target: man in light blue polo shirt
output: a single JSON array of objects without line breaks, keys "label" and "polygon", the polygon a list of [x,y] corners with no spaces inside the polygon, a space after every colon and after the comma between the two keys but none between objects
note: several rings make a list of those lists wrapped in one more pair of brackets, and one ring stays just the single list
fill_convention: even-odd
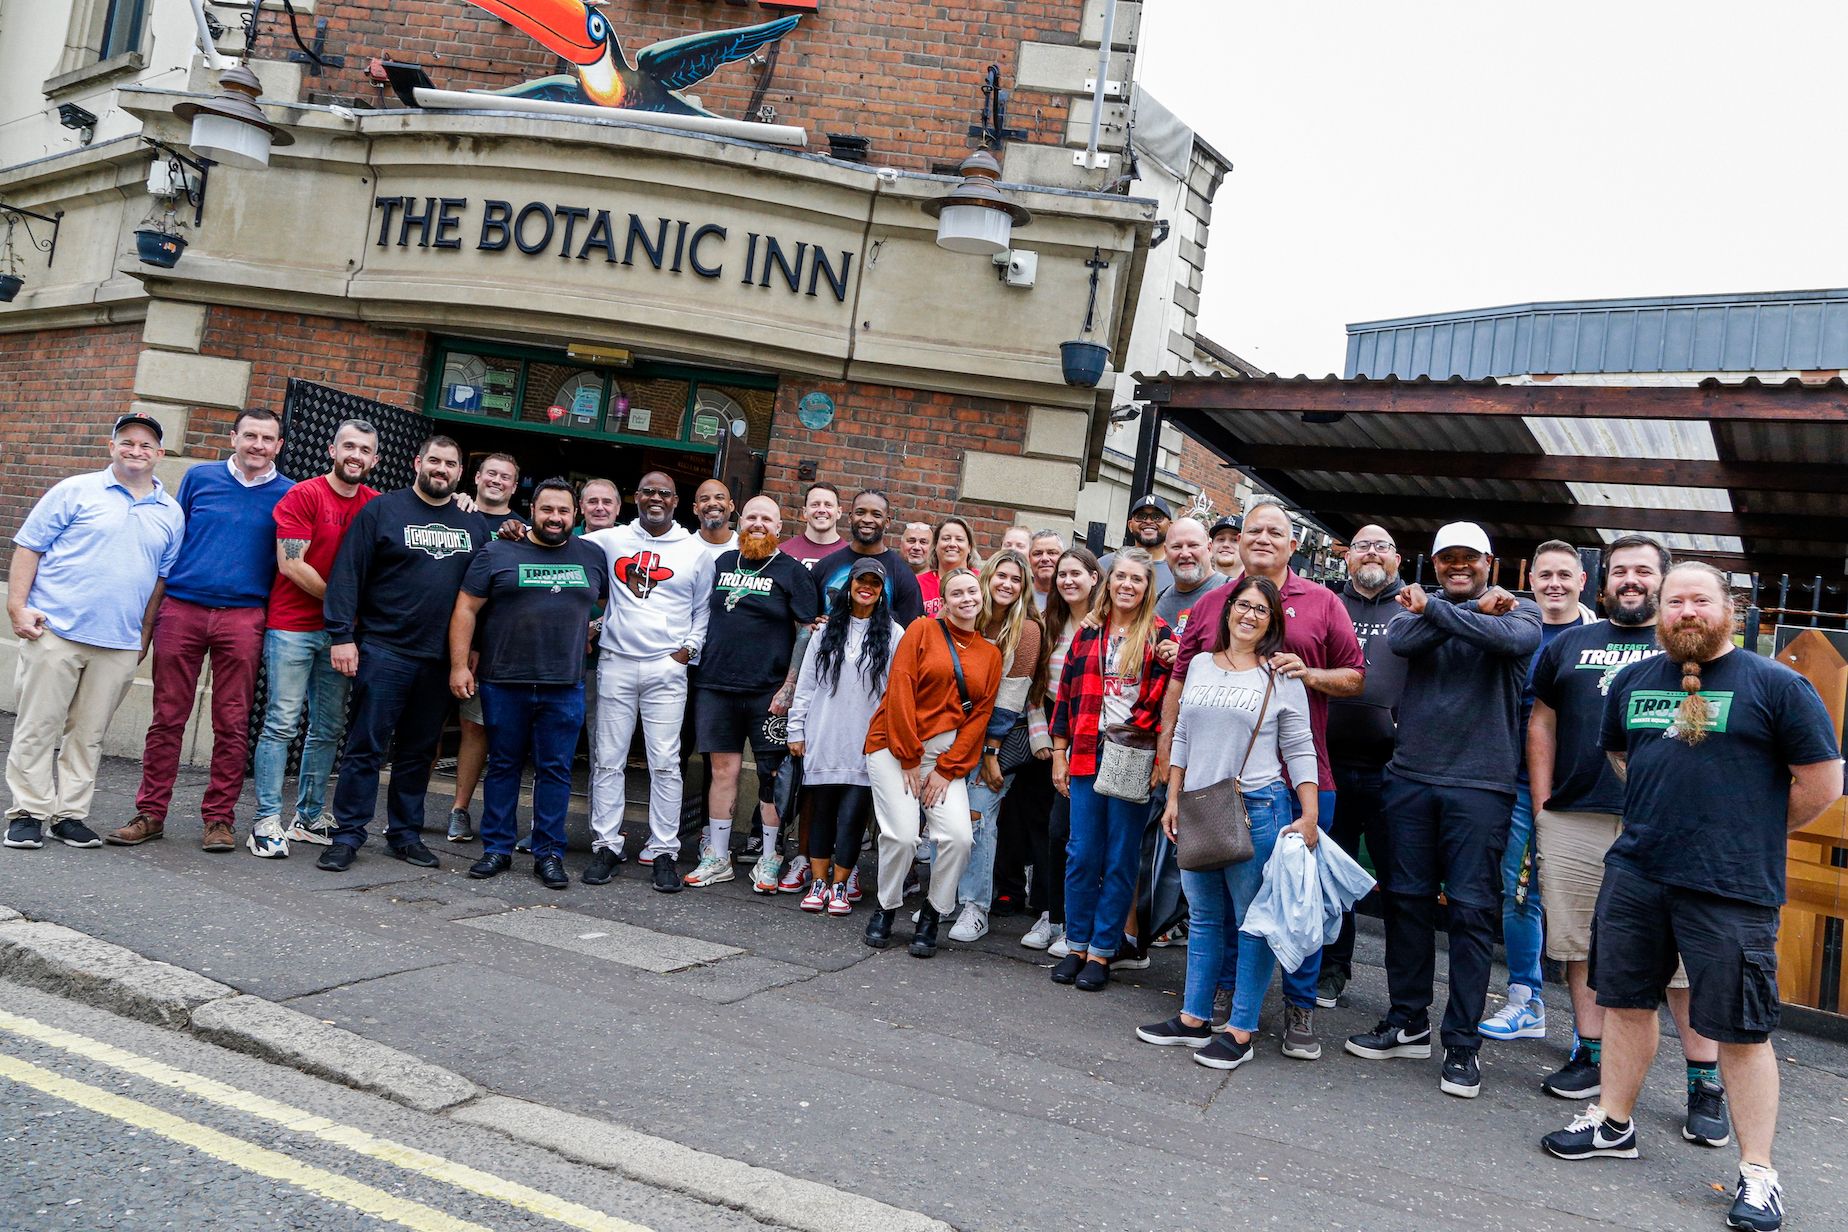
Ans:
[{"label": "man in light blue polo shirt", "polygon": [[110,467],[61,481],[39,500],[15,536],[7,593],[8,614],[19,642],[18,712],[5,772],[11,800],[4,846],[40,849],[47,821],[53,837],[72,847],[99,847],[103,842],[87,825],[103,734],[146,652],[162,581],[175,563],[184,533],[184,513],[155,477],[154,467],[163,455],[161,424],[149,416],[131,412],[116,420],[109,445]]}]

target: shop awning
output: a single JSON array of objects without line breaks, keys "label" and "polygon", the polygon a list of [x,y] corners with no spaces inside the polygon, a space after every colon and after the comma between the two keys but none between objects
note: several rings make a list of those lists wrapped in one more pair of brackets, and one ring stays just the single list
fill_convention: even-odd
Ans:
[{"label": "shop awning", "polygon": [[1685,385],[1596,385],[1543,382],[1196,376],[1140,377],[1137,394],[1171,423],[1341,536],[1370,521],[1392,529],[1410,556],[1417,552],[1418,535],[1451,520],[1472,519],[1509,544],[1502,555],[1520,559],[1545,538],[1592,545],[1631,531],[1657,535],[1678,552],[1736,570],[1840,581],[1848,572],[1848,388],[1840,377],[1814,382],[1707,381]]}]

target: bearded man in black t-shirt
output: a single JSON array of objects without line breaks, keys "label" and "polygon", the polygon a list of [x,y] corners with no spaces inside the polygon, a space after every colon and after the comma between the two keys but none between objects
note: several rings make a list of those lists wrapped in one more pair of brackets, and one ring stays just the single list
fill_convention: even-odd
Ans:
[{"label": "bearded man in black t-shirt", "polygon": [[1741,1162],[1728,1225],[1763,1231],[1782,1227],[1783,1199],[1770,1154],[1777,1118],[1779,1076],[1769,1037],[1780,1016],[1776,979],[1779,909],[1785,898],[1787,834],[1808,825],[1842,794],[1843,778],[1836,731],[1813,685],[1785,665],[1734,647],[1734,602],[1726,575],[1705,564],[1685,562],[1670,569],[1663,583],[1658,637],[1666,653],[1625,666],[1612,683],[1602,725],[1602,744],[1624,785],[1622,831],[1608,852],[1594,923],[1589,979],[1606,1014],[1602,1066],[1602,1103],[1541,1141],[1547,1152],[1564,1159],[1637,1156],[1634,1105],[1658,1043],[1657,1011],[1678,957],[1689,979],[1691,1025],[1720,1044],[1720,1068],[1730,1094]]}]

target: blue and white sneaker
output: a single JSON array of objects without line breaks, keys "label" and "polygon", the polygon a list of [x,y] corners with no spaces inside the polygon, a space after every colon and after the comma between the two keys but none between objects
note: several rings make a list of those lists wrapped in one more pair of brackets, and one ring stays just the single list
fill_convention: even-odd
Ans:
[{"label": "blue and white sneaker", "polygon": [[1477,1030],[1486,1038],[1501,1041],[1544,1038],[1546,1034],[1545,1005],[1526,985],[1511,985],[1508,991],[1508,998],[1503,1007],[1480,1022]]},{"label": "blue and white sneaker", "polygon": [[261,858],[278,859],[287,858],[289,854],[289,845],[279,819],[276,815],[257,819],[247,839],[246,846],[252,855]]},{"label": "blue and white sneaker", "polygon": [[1595,1104],[1570,1122],[1566,1128],[1546,1135],[1541,1140],[1542,1148],[1555,1157],[1566,1160],[1605,1158],[1633,1159],[1638,1157],[1636,1128],[1633,1121],[1619,1130],[1613,1129],[1607,1113]]},{"label": "blue and white sneaker", "polygon": [[1776,1170],[1762,1165],[1742,1163],[1733,1201],[1726,1220],[1729,1227],[1757,1232],[1775,1232],[1782,1227],[1784,1208],[1781,1188]]}]

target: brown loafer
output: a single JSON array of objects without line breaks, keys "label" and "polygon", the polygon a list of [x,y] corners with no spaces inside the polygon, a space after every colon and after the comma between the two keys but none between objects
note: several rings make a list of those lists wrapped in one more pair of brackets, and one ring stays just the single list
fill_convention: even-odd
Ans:
[{"label": "brown loafer", "polygon": [[106,842],[115,845],[138,845],[164,836],[164,821],[155,819],[138,812],[130,822],[106,836]]},{"label": "brown loafer", "polygon": [[204,830],[202,845],[204,851],[217,853],[235,851],[236,844],[233,827],[223,823],[206,823]]}]

